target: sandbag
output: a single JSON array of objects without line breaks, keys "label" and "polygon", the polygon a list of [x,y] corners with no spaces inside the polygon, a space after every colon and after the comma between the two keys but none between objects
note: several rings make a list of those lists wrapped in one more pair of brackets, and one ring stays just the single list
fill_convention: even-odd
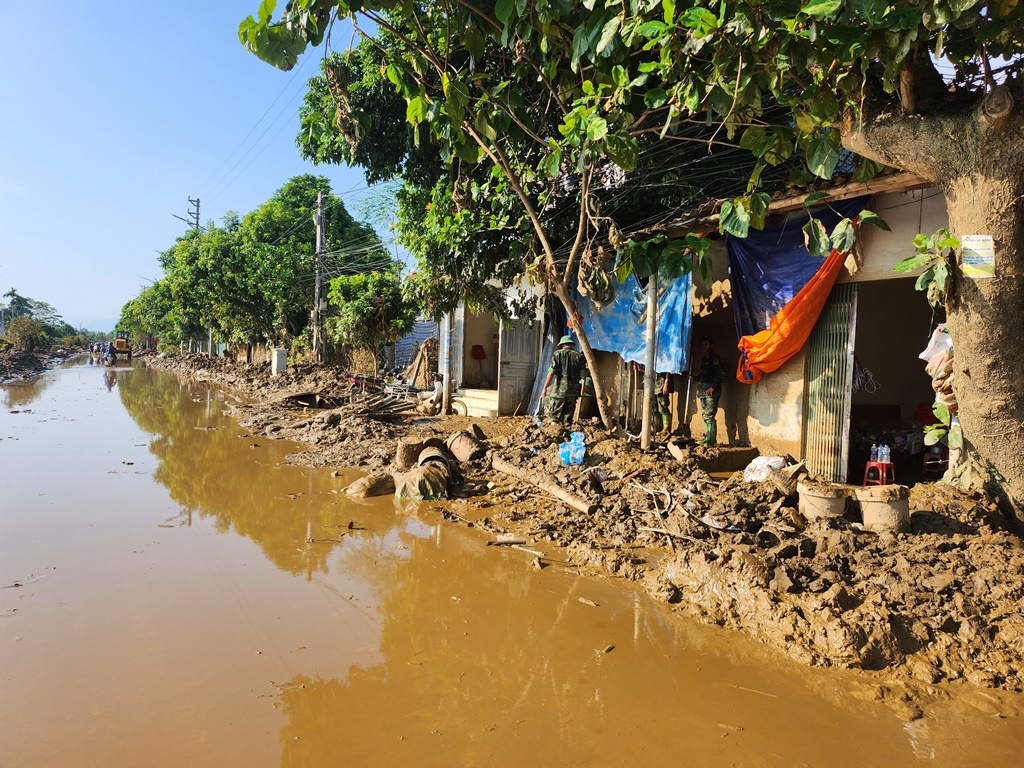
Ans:
[{"label": "sandbag", "polygon": [[419,500],[429,500],[445,498],[447,494],[447,488],[449,476],[445,468],[435,463],[428,463],[395,477],[395,496],[402,499]]},{"label": "sandbag", "polygon": [[354,498],[365,498],[389,494],[395,492],[395,484],[391,474],[377,473],[356,480],[344,490],[347,495]]}]

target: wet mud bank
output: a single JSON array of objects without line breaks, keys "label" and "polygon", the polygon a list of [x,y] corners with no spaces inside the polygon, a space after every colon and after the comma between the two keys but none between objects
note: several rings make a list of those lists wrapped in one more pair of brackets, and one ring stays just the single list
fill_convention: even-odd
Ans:
[{"label": "wet mud bank", "polygon": [[30,352],[22,350],[11,349],[6,351],[0,351],[0,384],[18,380],[43,373],[47,370],[75,356],[85,354],[84,350],[71,350],[60,348],[44,352]]},{"label": "wet mud bank", "polygon": [[[648,453],[592,424],[584,427],[588,455],[581,466],[564,466],[557,450],[568,436],[554,426],[541,429],[528,417],[475,421],[489,453],[457,465],[454,480],[437,509],[450,520],[496,534],[515,533],[539,569],[553,565],[630,580],[672,606],[678,613],[706,623],[737,629],[805,664],[864,670],[870,691],[911,718],[918,713],[916,702],[930,696],[952,696],[965,687],[1022,691],[1024,677],[1018,667],[1024,649],[1024,547],[1012,521],[990,499],[937,485],[917,485],[909,495],[909,530],[875,533],[864,529],[856,502],[849,499],[835,516],[803,520],[796,496],[772,480],[747,484],[736,474],[725,482],[701,469],[716,458],[716,449],[658,445]],[[396,444],[401,438],[444,439],[474,425],[467,417],[431,418],[360,413],[345,405],[351,386],[346,376],[327,368],[293,368],[271,379],[269,365],[243,365],[197,357],[151,360],[148,364],[194,380],[214,382],[239,392],[233,415],[253,433],[299,441],[309,448],[288,458],[291,463],[352,469],[383,476],[395,473]],[[548,478],[592,510],[584,512],[553,498],[541,488],[496,469],[505,462],[536,478]]]}]

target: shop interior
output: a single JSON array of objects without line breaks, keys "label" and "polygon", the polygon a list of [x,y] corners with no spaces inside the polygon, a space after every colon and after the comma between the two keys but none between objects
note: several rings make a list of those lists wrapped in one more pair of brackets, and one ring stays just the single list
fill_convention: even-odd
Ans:
[{"label": "shop interior", "polygon": [[467,311],[464,327],[464,337],[461,386],[476,389],[496,389],[498,372],[499,327],[492,313],[472,313]]},{"label": "shop interior", "polygon": [[932,407],[935,397],[924,363],[918,356],[926,347],[934,327],[945,320],[942,311],[929,306],[923,294],[914,289],[914,278],[859,282],[855,339],[855,380],[851,401],[848,482],[858,485],[863,482],[872,446],[883,443],[889,446],[897,484],[909,485],[939,478],[944,470],[945,446],[925,448],[923,426],[934,422]]}]

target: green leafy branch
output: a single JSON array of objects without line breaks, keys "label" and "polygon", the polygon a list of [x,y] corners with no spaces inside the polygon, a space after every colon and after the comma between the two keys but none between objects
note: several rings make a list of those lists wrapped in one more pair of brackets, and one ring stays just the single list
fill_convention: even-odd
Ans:
[{"label": "green leafy branch", "polygon": [[961,448],[963,443],[962,431],[959,424],[953,425],[951,413],[946,405],[936,402],[933,406],[933,413],[940,422],[924,427],[924,443],[928,446],[938,445],[945,439],[949,447],[955,450]]},{"label": "green leafy branch", "polygon": [[929,304],[934,307],[944,302],[947,290],[953,251],[960,246],[959,240],[951,236],[944,228],[940,228],[930,238],[920,233],[914,239],[914,245],[918,253],[901,261],[895,265],[894,270],[900,272],[910,272],[925,267],[915,283],[915,289],[926,293]]},{"label": "green leafy branch", "polygon": [[684,238],[674,239],[664,233],[660,233],[644,241],[628,240],[617,253],[615,269],[618,282],[623,283],[631,272],[644,279],[657,271],[668,279],[675,279],[696,270],[698,281],[704,284],[709,283],[711,272],[710,259],[707,254],[711,240],[689,232]]}]

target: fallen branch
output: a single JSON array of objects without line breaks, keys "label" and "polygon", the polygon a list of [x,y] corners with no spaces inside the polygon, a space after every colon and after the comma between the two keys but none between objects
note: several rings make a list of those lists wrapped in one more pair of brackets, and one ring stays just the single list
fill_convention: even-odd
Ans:
[{"label": "fallen branch", "polygon": [[540,473],[535,470],[530,473],[496,456],[492,460],[492,467],[495,469],[539,488],[566,505],[585,513],[590,514],[595,513],[596,505],[573,495],[559,487],[553,477],[544,473]]}]

